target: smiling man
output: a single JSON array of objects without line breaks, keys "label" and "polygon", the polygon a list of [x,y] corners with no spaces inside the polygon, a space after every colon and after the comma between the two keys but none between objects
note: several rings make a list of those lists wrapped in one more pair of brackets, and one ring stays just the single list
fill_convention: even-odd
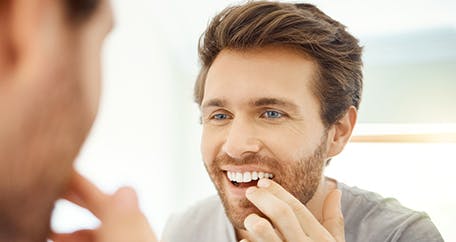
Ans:
[{"label": "smiling man", "polygon": [[202,66],[195,87],[195,100],[200,106],[203,129],[201,149],[205,166],[220,196],[202,201],[184,213],[171,218],[163,234],[164,242],[196,241],[322,241],[442,241],[441,236],[426,214],[413,211],[403,207],[394,199],[385,199],[374,193],[354,188],[324,176],[324,171],[330,160],[342,151],[349,140],[356,121],[362,88],[362,70],[361,49],[357,39],[347,32],[343,25],[327,16],[313,5],[270,2],[250,2],[227,8],[213,19],[202,38],[199,49]]}]

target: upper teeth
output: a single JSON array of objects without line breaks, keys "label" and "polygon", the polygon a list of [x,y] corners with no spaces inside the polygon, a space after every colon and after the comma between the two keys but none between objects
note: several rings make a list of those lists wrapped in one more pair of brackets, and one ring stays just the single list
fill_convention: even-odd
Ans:
[{"label": "upper teeth", "polygon": [[245,182],[249,182],[253,180],[257,180],[263,178],[267,178],[272,179],[273,177],[273,175],[269,173],[253,171],[254,172],[243,172],[245,173],[238,172],[233,172],[227,171],[227,175],[229,180],[235,182],[240,183]]}]

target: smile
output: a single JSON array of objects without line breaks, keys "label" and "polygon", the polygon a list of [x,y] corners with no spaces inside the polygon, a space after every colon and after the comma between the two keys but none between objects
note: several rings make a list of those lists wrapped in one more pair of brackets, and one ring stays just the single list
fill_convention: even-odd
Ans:
[{"label": "smile", "polygon": [[263,178],[267,178],[271,179],[275,176],[273,174],[265,172],[252,171],[250,172],[242,172],[226,171],[227,178],[233,183],[238,183],[236,184],[244,183],[248,183],[252,181],[256,181]]}]

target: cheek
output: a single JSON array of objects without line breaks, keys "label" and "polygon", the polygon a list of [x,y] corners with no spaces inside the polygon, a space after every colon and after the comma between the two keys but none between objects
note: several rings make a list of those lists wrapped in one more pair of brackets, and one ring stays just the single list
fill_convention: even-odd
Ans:
[{"label": "cheek", "polygon": [[311,134],[307,135],[305,134],[308,132],[304,132],[293,127],[283,127],[276,129],[270,129],[266,131],[262,138],[264,144],[270,152],[272,152],[277,159],[284,160],[296,160],[296,156],[297,157],[301,156],[307,152],[311,152],[314,148],[319,143],[318,139],[315,143],[314,140],[315,139]]},{"label": "cheek", "polygon": [[93,65],[98,67],[94,70],[93,77],[93,81],[89,83],[90,87],[89,92],[90,90],[90,101],[92,109],[94,115],[97,113],[99,105],[100,99],[102,82],[101,69],[101,65],[100,60],[96,63]]},{"label": "cheek", "polygon": [[95,117],[98,110],[100,96],[101,90],[101,79],[102,81],[101,72],[101,48],[99,43],[94,43],[83,48],[81,58],[82,63],[81,70],[82,87],[84,91],[86,101],[90,112],[92,117]]},{"label": "cheek", "polygon": [[211,164],[214,159],[215,158],[217,153],[216,146],[216,139],[213,134],[213,132],[208,131],[207,127],[203,127],[201,142],[201,147],[200,145],[203,161],[207,164]]},{"label": "cheek", "polygon": [[83,26],[79,34],[80,52],[81,70],[83,77],[84,86],[87,96],[87,100],[93,114],[97,113],[98,109],[102,83],[102,57],[103,45],[108,34],[112,26],[113,22],[112,10],[109,1],[103,1],[98,8],[97,12],[92,17],[90,21]]}]

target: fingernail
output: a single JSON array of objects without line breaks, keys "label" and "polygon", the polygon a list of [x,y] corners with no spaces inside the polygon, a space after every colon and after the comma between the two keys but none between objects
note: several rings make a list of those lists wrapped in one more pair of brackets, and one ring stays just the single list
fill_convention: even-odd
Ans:
[{"label": "fingernail", "polygon": [[249,187],[246,191],[246,195],[250,194],[256,191],[257,189],[258,188],[251,186],[253,187]]},{"label": "fingernail", "polygon": [[136,208],[137,206],[137,199],[136,194],[133,189],[129,188],[121,188],[116,192],[115,197],[115,203],[118,208],[127,210],[129,209]]},{"label": "fingernail", "polygon": [[266,179],[261,179],[259,180],[257,186],[258,184],[258,187],[266,188],[270,186],[271,183],[269,179],[265,178]]},{"label": "fingernail", "polygon": [[255,220],[255,215],[253,214],[249,214],[244,220],[244,225],[247,229],[251,227],[252,224]]}]

